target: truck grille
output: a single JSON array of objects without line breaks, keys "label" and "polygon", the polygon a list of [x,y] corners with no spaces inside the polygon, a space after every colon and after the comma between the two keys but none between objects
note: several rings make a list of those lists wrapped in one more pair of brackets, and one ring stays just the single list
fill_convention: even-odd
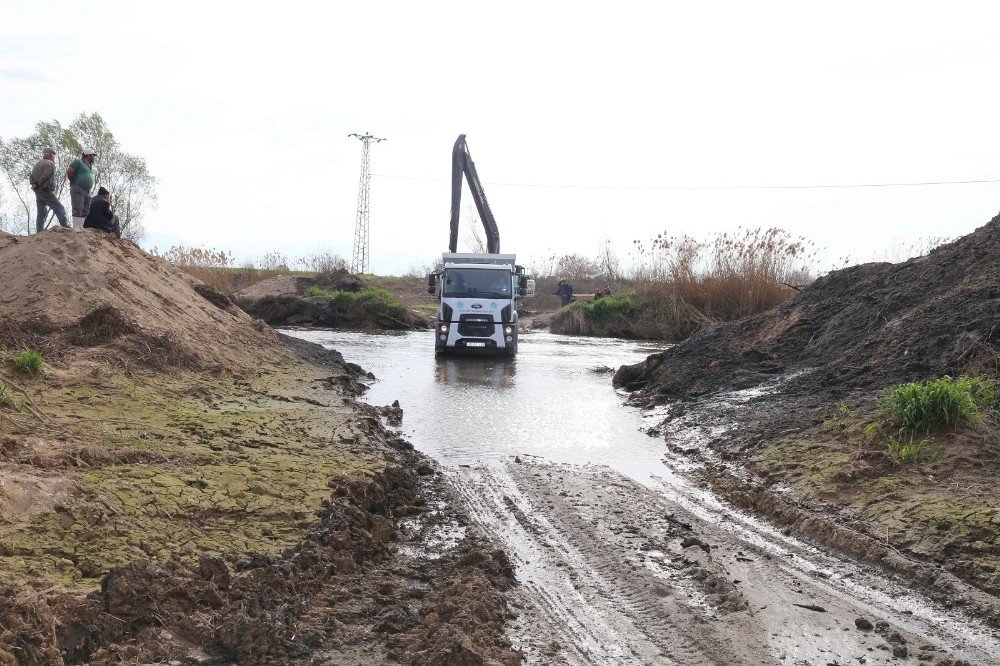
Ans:
[{"label": "truck grille", "polygon": [[458,333],[463,336],[486,337],[492,336],[494,331],[494,322],[490,316],[465,314],[460,316],[458,327]]}]

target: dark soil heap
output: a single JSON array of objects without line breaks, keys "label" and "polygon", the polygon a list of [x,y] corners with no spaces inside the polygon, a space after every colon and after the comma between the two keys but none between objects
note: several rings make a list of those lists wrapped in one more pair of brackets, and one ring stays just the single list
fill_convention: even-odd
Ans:
[{"label": "dark soil heap", "polygon": [[[619,368],[613,383],[632,391],[634,402],[644,405],[669,404],[667,420],[653,432],[670,432],[673,422],[681,418],[686,427],[706,427],[705,445],[678,449],[673,452],[703,461],[706,478],[735,504],[760,512],[807,537],[909,576],[941,594],[947,603],[972,603],[967,597],[987,593],[975,603],[991,624],[1000,624],[1000,502],[994,489],[1000,469],[999,419],[994,412],[978,427],[933,435],[927,457],[906,464],[888,446],[895,430],[878,411],[878,400],[892,384],[966,375],[1000,378],[1000,215],[971,234],[901,264],[874,263],[833,271],[779,306],[757,316],[711,328],[636,365]],[[966,593],[946,582],[949,573],[980,589]],[[714,423],[724,434],[707,432]]]},{"label": "dark soil heap", "polygon": [[807,378],[791,383],[805,391],[841,392],[859,388],[878,388],[899,382],[966,373],[996,372],[1000,361],[1000,215],[975,232],[922,256],[899,264],[872,263],[835,271],[821,278],[778,307],[754,317],[714,327],[639,364],[620,369],[614,383],[651,396],[695,396],[717,390],[747,388],[779,375],[806,369],[818,369]]}]

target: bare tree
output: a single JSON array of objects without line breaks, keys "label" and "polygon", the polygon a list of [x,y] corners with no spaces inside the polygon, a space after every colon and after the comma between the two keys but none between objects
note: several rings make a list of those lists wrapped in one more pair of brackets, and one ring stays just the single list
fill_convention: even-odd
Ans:
[{"label": "bare tree", "polygon": [[[36,227],[34,220],[36,208],[34,195],[29,183],[30,174],[34,165],[41,157],[43,147],[50,147],[56,150],[55,169],[52,186],[53,193],[61,199],[67,192],[66,179],[62,176],[69,162],[80,149],[68,130],[62,127],[58,121],[38,121],[33,134],[24,138],[0,139],[0,170],[3,174],[3,183],[10,199],[9,205],[4,207],[4,213],[12,230],[27,234],[32,233]],[[54,216],[50,210],[47,219],[43,221],[43,228],[47,228]]]},{"label": "bare tree", "polygon": [[483,237],[482,224],[481,220],[477,213],[471,205],[467,205],[465,208],[464,220],[463,224],[467,230],[464,243],[468,251],[474,253],[487,253],[487,245]]},{"label": "bare tree", "polygon": [[607,282],[612,283],[618,282],[621,276],[621,272],[620,261],[611,244],[610,238],[606,236],[601,240],[597,262],[599,271]]},{"label": "bare tree", "polygon": [[99,155],[94,167],[95,187],[103,186],[111,192],[113,206],[120,219],[123,236],[138,242],[146,234],[141,222],[145,212],[156,204],[156,178],[150,173],[144,158],[124,152],[101,116],[96,113],[89,114],[83,113],[70,124],[69,129],[79,145],[93,148]]}]

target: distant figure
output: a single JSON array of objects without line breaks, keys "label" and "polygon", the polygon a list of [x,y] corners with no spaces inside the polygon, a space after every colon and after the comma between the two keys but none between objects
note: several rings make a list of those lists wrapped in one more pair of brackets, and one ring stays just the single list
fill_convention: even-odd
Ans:
[{"label": "distant figure", "polygon": [[105,188],[101,186],[96,196],[92,199],[89,212],[83,225],[83,228],[99,230],[115,234],[117,238],[121,238],[121,229],[118,216],[114,214],[111,208],[109,191]]},{"label": "distant figure", "polygon": [[565,306],[569,304],[573,296],[573,288],[566,280],[561,278],[558,282],[556,290],[553,294],[560,297],[561,306]]},{"label": "distant figure", "polygon": [[46,219],[50,210],[55,214],[61,226],[69,228],[65,209],[53,191],[55,166],[54,160],[55,156],[55,150],[47,147],[42,149],[42,158],[34,165],[29,178],[30,185],[36,196],[36,232],[44,231]]},{"label": "distant figure", "polygon": [[67,177],[70,182],[70,189],[73,219],[73,228],[78,231],[84,226],[84,221],[90,211],[91,201],[91,194],[94,182],[92,167],[97,155],[93,148],[85,147],[80,158],[75,159],[69,166],[67,170]]}]

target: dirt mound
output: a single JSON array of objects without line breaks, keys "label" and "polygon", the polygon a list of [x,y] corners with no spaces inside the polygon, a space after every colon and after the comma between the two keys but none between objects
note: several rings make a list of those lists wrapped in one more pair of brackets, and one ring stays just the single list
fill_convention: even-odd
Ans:
[{"label": "dirt mound", "polygon": [[714,327],[635,366],[624,367],[616,374],[615,384],[662,396],[693,396],[721,389],[737,389],[755,386],[775,376],[808,369],[817,369],[790,384],[807,390],[840,391],[861,387],[876,388],[899,382],[964,372],[997,371],[1000,360],[1000,215],[975,232],[922,256],[899,264],[873,263],[832,272],[778,307],[754,317]]},{"label": "dirt mound", "polygon": [[314,286],[318,283],[314,278],[290,275],[278,275],[259,282],[237,292],[233,297],[238,300],[255,300],[267,297],[276,297],[295,296],[304,292],[310,287]]},{"label": "dirt mound", "polygon": [[[716,490],[738,505],[756,510],[799,534],[910,577],[951,604],[955,598],[945,584],[943,570],[991,595],[1000,594],[1000,524],[995,479],[1000,470],[996,431],[998,415],[989,413],[980,427],[928,435],[928,455],[905,459],[893,451],[893,428],[880,413],[878,399],[891,384],[964,375],[1000,376],[1000,215],[970,235],[900,264],[874,263],[832,272],[774,309],[757,316],[711,328],[638,364],[619,368],[613,382],[634,392],[632,401],[644,405],[666,405],[665,421],[649,432],[662,433],[674,453],[695,459]],[[994,625],[1000,618],[993,605],[984,602],[979,613]],[[695,434],[684,442],[676,433]]]},{"label": "dirt mound", "polygon": [[131,243],[98,233],[77,233],[59,228],[44,233],[24,237],[0,236],[0,283],[5,284],[0,303],[0,344],[11,347],[32,346],[57,356],[82,348],[96,354],[96,347],[128,364],[136,362],[154,365],[182,365],[204,370],[244,372],[254,369],[259,358],[280,356],[273,333],[235,306],[227,296],[191,277],[162,259],[154,258]]},{"label": "dirt mound", "polygon": [[[430,322],[382,289],[366,288],[358,277],[345,271],[338,271],[315,278],[292,276],[276,276],[236,293],[233,298],[244,311],[274,326],[314,325],[340,328],[402,330],[430,328]],[[315,286],[319,292],[309,292]]]}]

